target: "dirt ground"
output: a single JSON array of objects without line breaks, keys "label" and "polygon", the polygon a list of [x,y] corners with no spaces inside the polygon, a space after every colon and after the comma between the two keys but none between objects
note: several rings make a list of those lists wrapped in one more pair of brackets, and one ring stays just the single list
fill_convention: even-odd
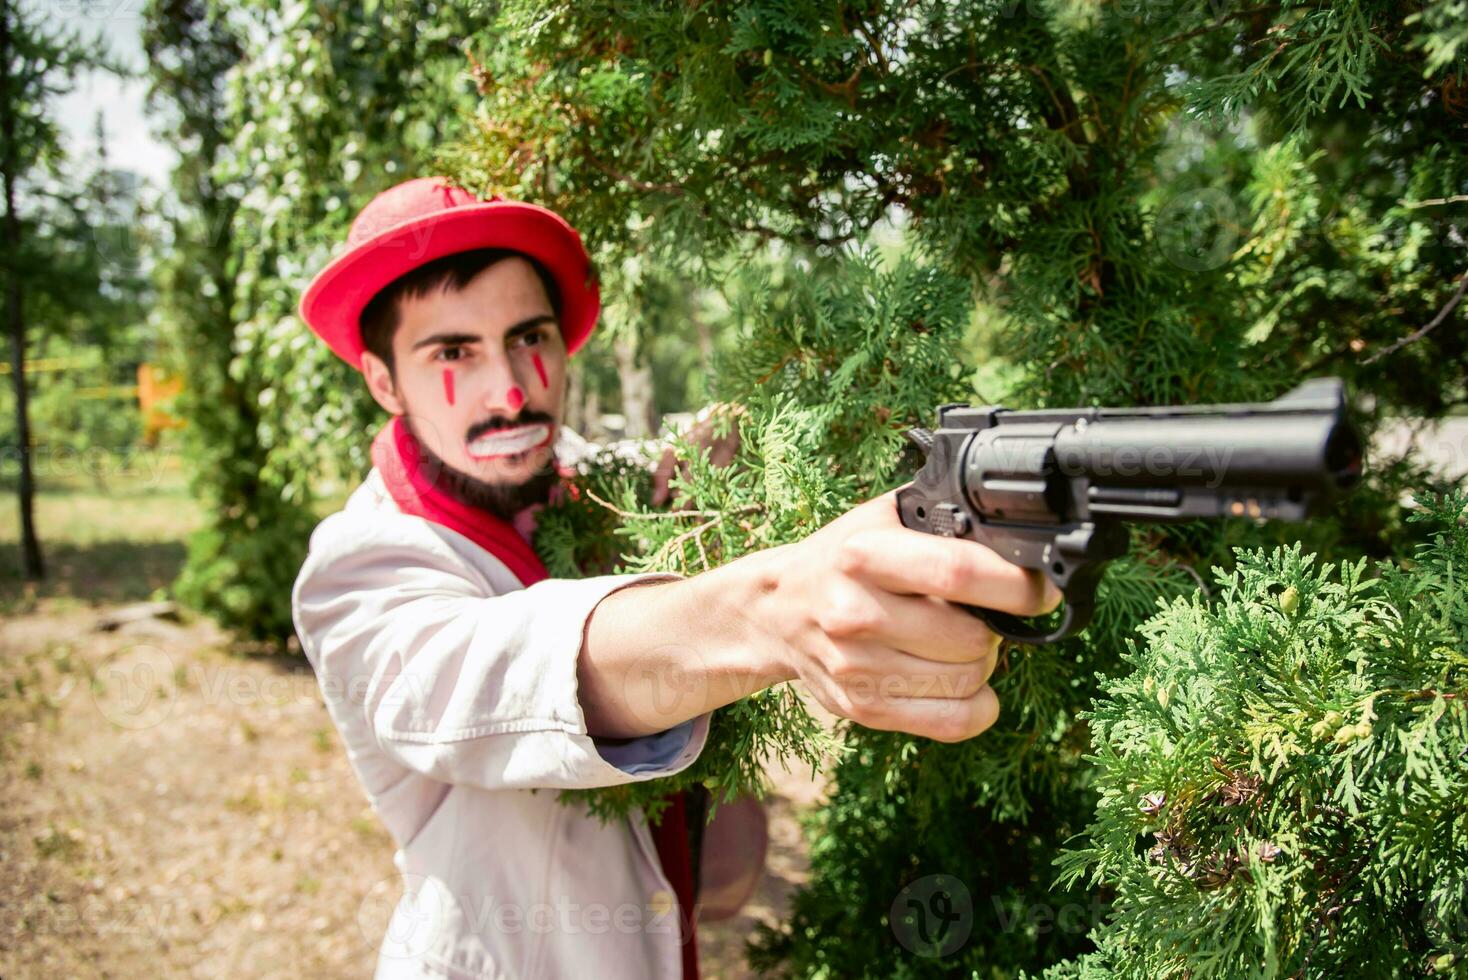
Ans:
[{"label": "dirt ground", "polygon": [[[0,623],[0,978],[83,977],[361,978],[371,975],[385,914],[399,893],[390,840],[368,810],[304,660],[242,659],[210,622],[147,618],[104,632],[97,624],[118,607],[43,599]],[[735,920],[700,925],[702,972],[711,979],[749,976],[741,948],[757,922],[779,922],[808,865],[795,814],[813,804],[821,791],[808,773],[773,772],[778,789],[767,803],[772,833],[765,877],[755,897]]]}]

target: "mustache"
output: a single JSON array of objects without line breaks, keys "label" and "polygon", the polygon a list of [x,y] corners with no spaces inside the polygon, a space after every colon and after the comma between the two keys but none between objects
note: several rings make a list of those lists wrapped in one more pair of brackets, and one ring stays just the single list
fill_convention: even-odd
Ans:
[{"label": "mustache", "polygon": [[554,418],[549,413],[535,410],[524,410],[513,419],[509,419],[502,416],[495,416],[487,420],[476,423],[467,431],[466,442],[471,442],[486,434],[501,430],[542,423],[549,425],[554,425]]}]

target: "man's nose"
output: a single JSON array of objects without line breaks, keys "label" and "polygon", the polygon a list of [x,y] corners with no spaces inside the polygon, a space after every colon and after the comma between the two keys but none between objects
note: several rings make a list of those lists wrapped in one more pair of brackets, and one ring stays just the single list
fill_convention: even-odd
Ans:
[{"label": "man's nose", "polygon": [[488,375],[482,397],[483,408],[491,412],[500,412],[512,418],[517,415],[527,400],[527,396],[523,381],[518,375],[511,360],[507,358],[495,358],[493,363],[488,369]]}]

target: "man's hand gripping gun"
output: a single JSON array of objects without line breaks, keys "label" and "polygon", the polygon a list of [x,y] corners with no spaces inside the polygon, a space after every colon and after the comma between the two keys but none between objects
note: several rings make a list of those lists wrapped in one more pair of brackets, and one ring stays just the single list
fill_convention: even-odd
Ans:
[{"label": "man's hand gripping gun", "polygon": [[1081,631],[1092,617],[1096,587],[1105,563],[1126,553],[1130,522],[1176,522],[1219,517],[1302,520],[1361,479],[1363,442],[1347,416],[1344,386],[1338,378],[1317,378],[1268,403],[1144,408],[1089,408],[1019,411],[998,407],[942,406],[935,430],[913,428],[906,434],[926,455],[926,464],[896,496],[903,525],[933,534],[964,538],[986,545],[1011,562],[1046,574],[1065,593],[1061,624],[1048,632],[1008,613],[965,606],[1001,636],[1021,643],[1052,643]]}]

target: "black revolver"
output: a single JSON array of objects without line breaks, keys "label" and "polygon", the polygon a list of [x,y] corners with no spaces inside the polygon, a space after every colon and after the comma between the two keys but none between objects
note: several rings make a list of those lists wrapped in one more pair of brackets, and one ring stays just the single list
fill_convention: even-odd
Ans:
[{"label": "black revolver", "polygon": [[1347,416],[1344,386],[1339,378],[1316,378],[1271,402],[1143,408],[1080,408],[1027,411],[959,404],[940,407],[936,430],[913,428],[906,435],[926,454],[926,465],[896,494],[900,521],[909,528],[983,543],[1014,564],[1043,572],[1065,593],[1061,624],[1048,632],[1006,612],[965,606],[1003,637],[1022,643],[1052,643],[1081,631],[1092,618],[1097,583],[1105,563],[1126,553],[1129,522],[1174,522],[1217,517],[1300,520],[1317,511],[1321,503],[1354,486],[1361,478],[1363,450],[1360,434]]}]

